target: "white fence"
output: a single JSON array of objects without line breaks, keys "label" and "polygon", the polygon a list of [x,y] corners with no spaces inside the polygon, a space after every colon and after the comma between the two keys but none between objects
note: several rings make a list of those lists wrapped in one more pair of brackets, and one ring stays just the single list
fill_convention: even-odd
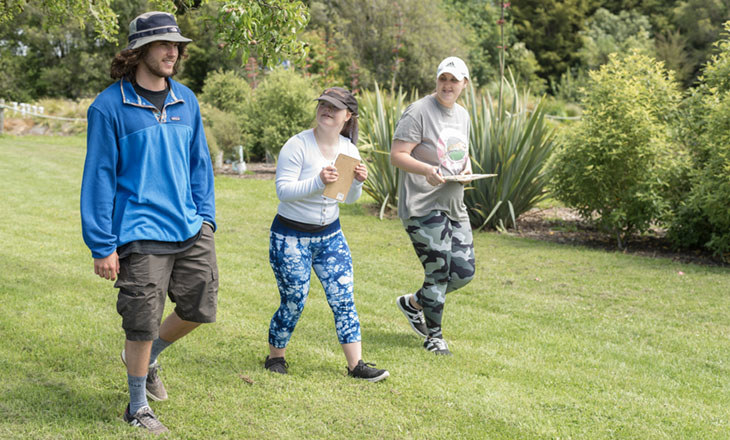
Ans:
[{"label": "white fence", "polygon": [[32,105],[27,103],[11,102],[7,103],[2,99],[0,99],[0,134],[3,130],[4,116],[7,110],[8,115],[26,117],[35,117],[49,119],[77,122],[86,122],[86,118],[70,118],[43,114],[45,110],[43,106]]}]

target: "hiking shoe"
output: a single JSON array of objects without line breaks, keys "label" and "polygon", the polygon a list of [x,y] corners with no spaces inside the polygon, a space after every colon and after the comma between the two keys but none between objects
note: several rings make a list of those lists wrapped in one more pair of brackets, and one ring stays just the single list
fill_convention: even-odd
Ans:
[{"label": "hiking shoe", "polygon": [[269,358],[269,356],[267,355],[264,366],[269,371],[281,374],[288,374],[288,363],[286,362],[284,357]]},{"label": "hiking shoe", "polygon": [[427,337],[424,342],[423,346],[427,351],[432,352],[438,355],[452,355],[445,340],[440,338]]},{"label": "hiking shoe", "polygon": [[[168,399],[168,395],[164,386],[159,376],[159,371],[161,371],[161,367],[157,361],[151,365],[149,365],[146,381],[146,395],[153,400],[158,401],[163,401]],[[125,350],[123,350],[121,354],[121,359],[125,366],[126,366]]]},{"label": "hiking shoe", "polygon": [[397,298],[396,303],[398,307],[407,318],[412,329],[421,337],[427,337],[428,331],[422,310],[418,310],[411,306],[409,302],[410,293]]},{"label": "hiking shoe", "polygon": [[157,418],[149,406],[145,406],[141,408],[133,415],[129,413],[129,405],[127,405],[123,417],[124,421],[128,423],[129,425],[146,429],[153,434],[161,434],[169,431]]},{"label": "hiking shoe", "polygon": [[386,378],[389,377],[389,371],[382,369],[376,369],[374,363],[366,363],[362,360],[360,360],[354,369],[350,370],[348,366],[348,375],[354,378],[366,380],[370,382],[377,382]]}]

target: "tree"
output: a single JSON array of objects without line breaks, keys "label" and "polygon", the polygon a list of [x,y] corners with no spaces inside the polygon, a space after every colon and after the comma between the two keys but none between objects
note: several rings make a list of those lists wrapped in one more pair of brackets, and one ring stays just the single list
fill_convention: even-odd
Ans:
[{"label": "tree", "polygon": [[324,30],[326,44],[334,44],[337,50],[336,58],[339,62],[341,71],[346,71],[353,61],[359,66],[361,74],[359,80],[364,87],[372,87],[375,82],[390,85],[396,75],[395,84],[408,89],[417,89],[424,92],[432,90],[435,84],[435,70],[441,60],[447,56],[454,55],[466,58],[467,49],[464,43],[459,23],[448,15],[439,0],[373,0],[365,2],[360,0],[321,0],[311,2],[312,17],[311,28]]},{"label": "tree", "polygon": [[584,29],[584,22],[590,11],[589,0],[521,0],[512,4],[512,12],[514,19],[514,26],[519,40],[525,43],[527,49],[534,53],[540,65],[540,76],[549,81],[557,81],[561,75],[578,62],[577,54],[582,44],[579,33]]},{"label": "tree", "polygon": [[[0,25],[0,63],[3,73],[0,77],[0,97],[8,99],[28,101],[42,97],[63,97],[75,99],[92,96],[107,86],[111,81],[109,74],[109,63],[119,45],[126,44],[126,39],[110,42],[99,40],[94,31],[88,26],[81,28],[75,23],[57,23],[55,18],[47,16],[41,9],[28,4],[21,13],[14,18],[12,26]],[[112,4],[120,19],[129,22],[144,6],[145,0],[126,1],[116,0]]]},{"label": "tree", "polygon": [[[467,63],[469,67],[473,83],[480,86],[499,81],[499,55],[501,43],[499,28],[500,12],[500,2],[493,2],[481,0],[446,0],[445,2],[449,7],[449,12],[457,17],[462,26],[462,33],[469,51]],[[532,92],[539,94],[545,90],[545,81],[537,76],[539,65],[533,52],[528,49],[525,44],[517,39],[512,18],[509,9],[505,7],[504,37],[505,53],[505,63],[513,74],[519,85],[528,87]]]},{"label": "tree", "polygon": [[578,53],[583,67],[594,69],[606,63],[610,54],[615,53],[629,53],[633,48],[647,55],[653,55],[654,42],[651,36],[651,27],[648,18],[635,11],[622,11],[616,16],[606,9],[600,8],[587,21],[587,29],[581,33],[583,46]]},{"label": "tree", "polygon": [[[308,23],[308,12],[304,4],[296,0],[228,0],[221,2],[210,0],[153,0],[153,4],[157,9],[173,12],[181,12],[208,3],[214,3],[218,6],[216,15],[210,18],[217,23],[217,35],[229,53],[234,54],[241,52],[245,61],[250,54],[259,59],[262,64],[272,66],[284,59],[292,59],[300,62],[306,53],[306,46],[296,38],[298,34]],[[0,3],[0,26],[8,23],[30,6],[37,7],[51,24],[68,24],[84,29],[89,18],[99,38],[108,42],[115,42],[118,33],[117,14],[112,6],[112,0],[6,0]]]},{"label": "tree", "polygon": [[701,67],[706,64],[712,54],[712,44],[720,39],[723,23],[730,19],[730,5],[727,1],[719,0],[687,0],[678,2],[677,6],[673,9],[674,19],[677,28],[686,39],[690,61],[693,67],[693,74],[690,79],[695,80],[699,74]]}]

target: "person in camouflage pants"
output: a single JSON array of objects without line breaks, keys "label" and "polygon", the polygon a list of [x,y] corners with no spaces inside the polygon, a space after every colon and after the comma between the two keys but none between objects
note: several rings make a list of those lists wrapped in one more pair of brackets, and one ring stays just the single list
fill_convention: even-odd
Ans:
[{"label": "person in camouflage pants", "polygon": [[446,294],[464,286],[472,280],[475,272],[475,258],[471,228],[448,218],[442,211],[434,211],[423,217],[412,217],[402,221],[411,240],[417,255],[426,272],[422,288],[415,293],[418,303],[422,305],[429,338],[442,338],[441,321]]},{"label": "person in camouflage pants", "polygon": [[414,294],[401,295],[396,300],[396,304],[416,334],[425,339],[423,345],[427,351],[440,355],[451,355],[448,345],[443,337],[441,323],[446,294],[466,285],[475,275],[475,262],[472,235],[468,212],[464,202],[464,182],[469,181],[472,170],[469,154],[469,135],[471,124],[469,113],[456,101],[469,82],[468,68],[462,60],[456,57],[448,57],[439,64],[436,74],[436,90],[408,106],[401,116],[394,131],[390,155],[391,163],[399,169],[398,213],[414,246],[416,253],[424,268],[425,278],[421,288]]}]

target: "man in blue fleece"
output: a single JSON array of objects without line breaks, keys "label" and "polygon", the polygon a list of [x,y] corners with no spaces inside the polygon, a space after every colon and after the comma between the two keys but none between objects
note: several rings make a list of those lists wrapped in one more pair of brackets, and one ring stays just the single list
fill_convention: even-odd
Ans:
[{"label": "man in blue fleece", "polygon": [[[129,45],[116,56],[111,65],[111,77],[118,80],[100,94],[89,108],[87,150],[81,190],[81,213],[83,237],[94,258],[94,273],[115,282],[118,291],[117,307],[127,339],[121,357],[127,368],[130,402],[124,413],[125,422],[157,434],[167,431],[148,405],[147,396],[154,400],[167,400],[167,393],[160,379],[157,358],[161,351],[203,323],[215,322],[217,304],[218,276],[213,233],[216,229],[213,172],[197,99],[190,89],[172,80],[190,39],[183,37],[172,14],[149,11],[130,22]],[[160,324],[167,295],[175,305],[175,310]]]}]

